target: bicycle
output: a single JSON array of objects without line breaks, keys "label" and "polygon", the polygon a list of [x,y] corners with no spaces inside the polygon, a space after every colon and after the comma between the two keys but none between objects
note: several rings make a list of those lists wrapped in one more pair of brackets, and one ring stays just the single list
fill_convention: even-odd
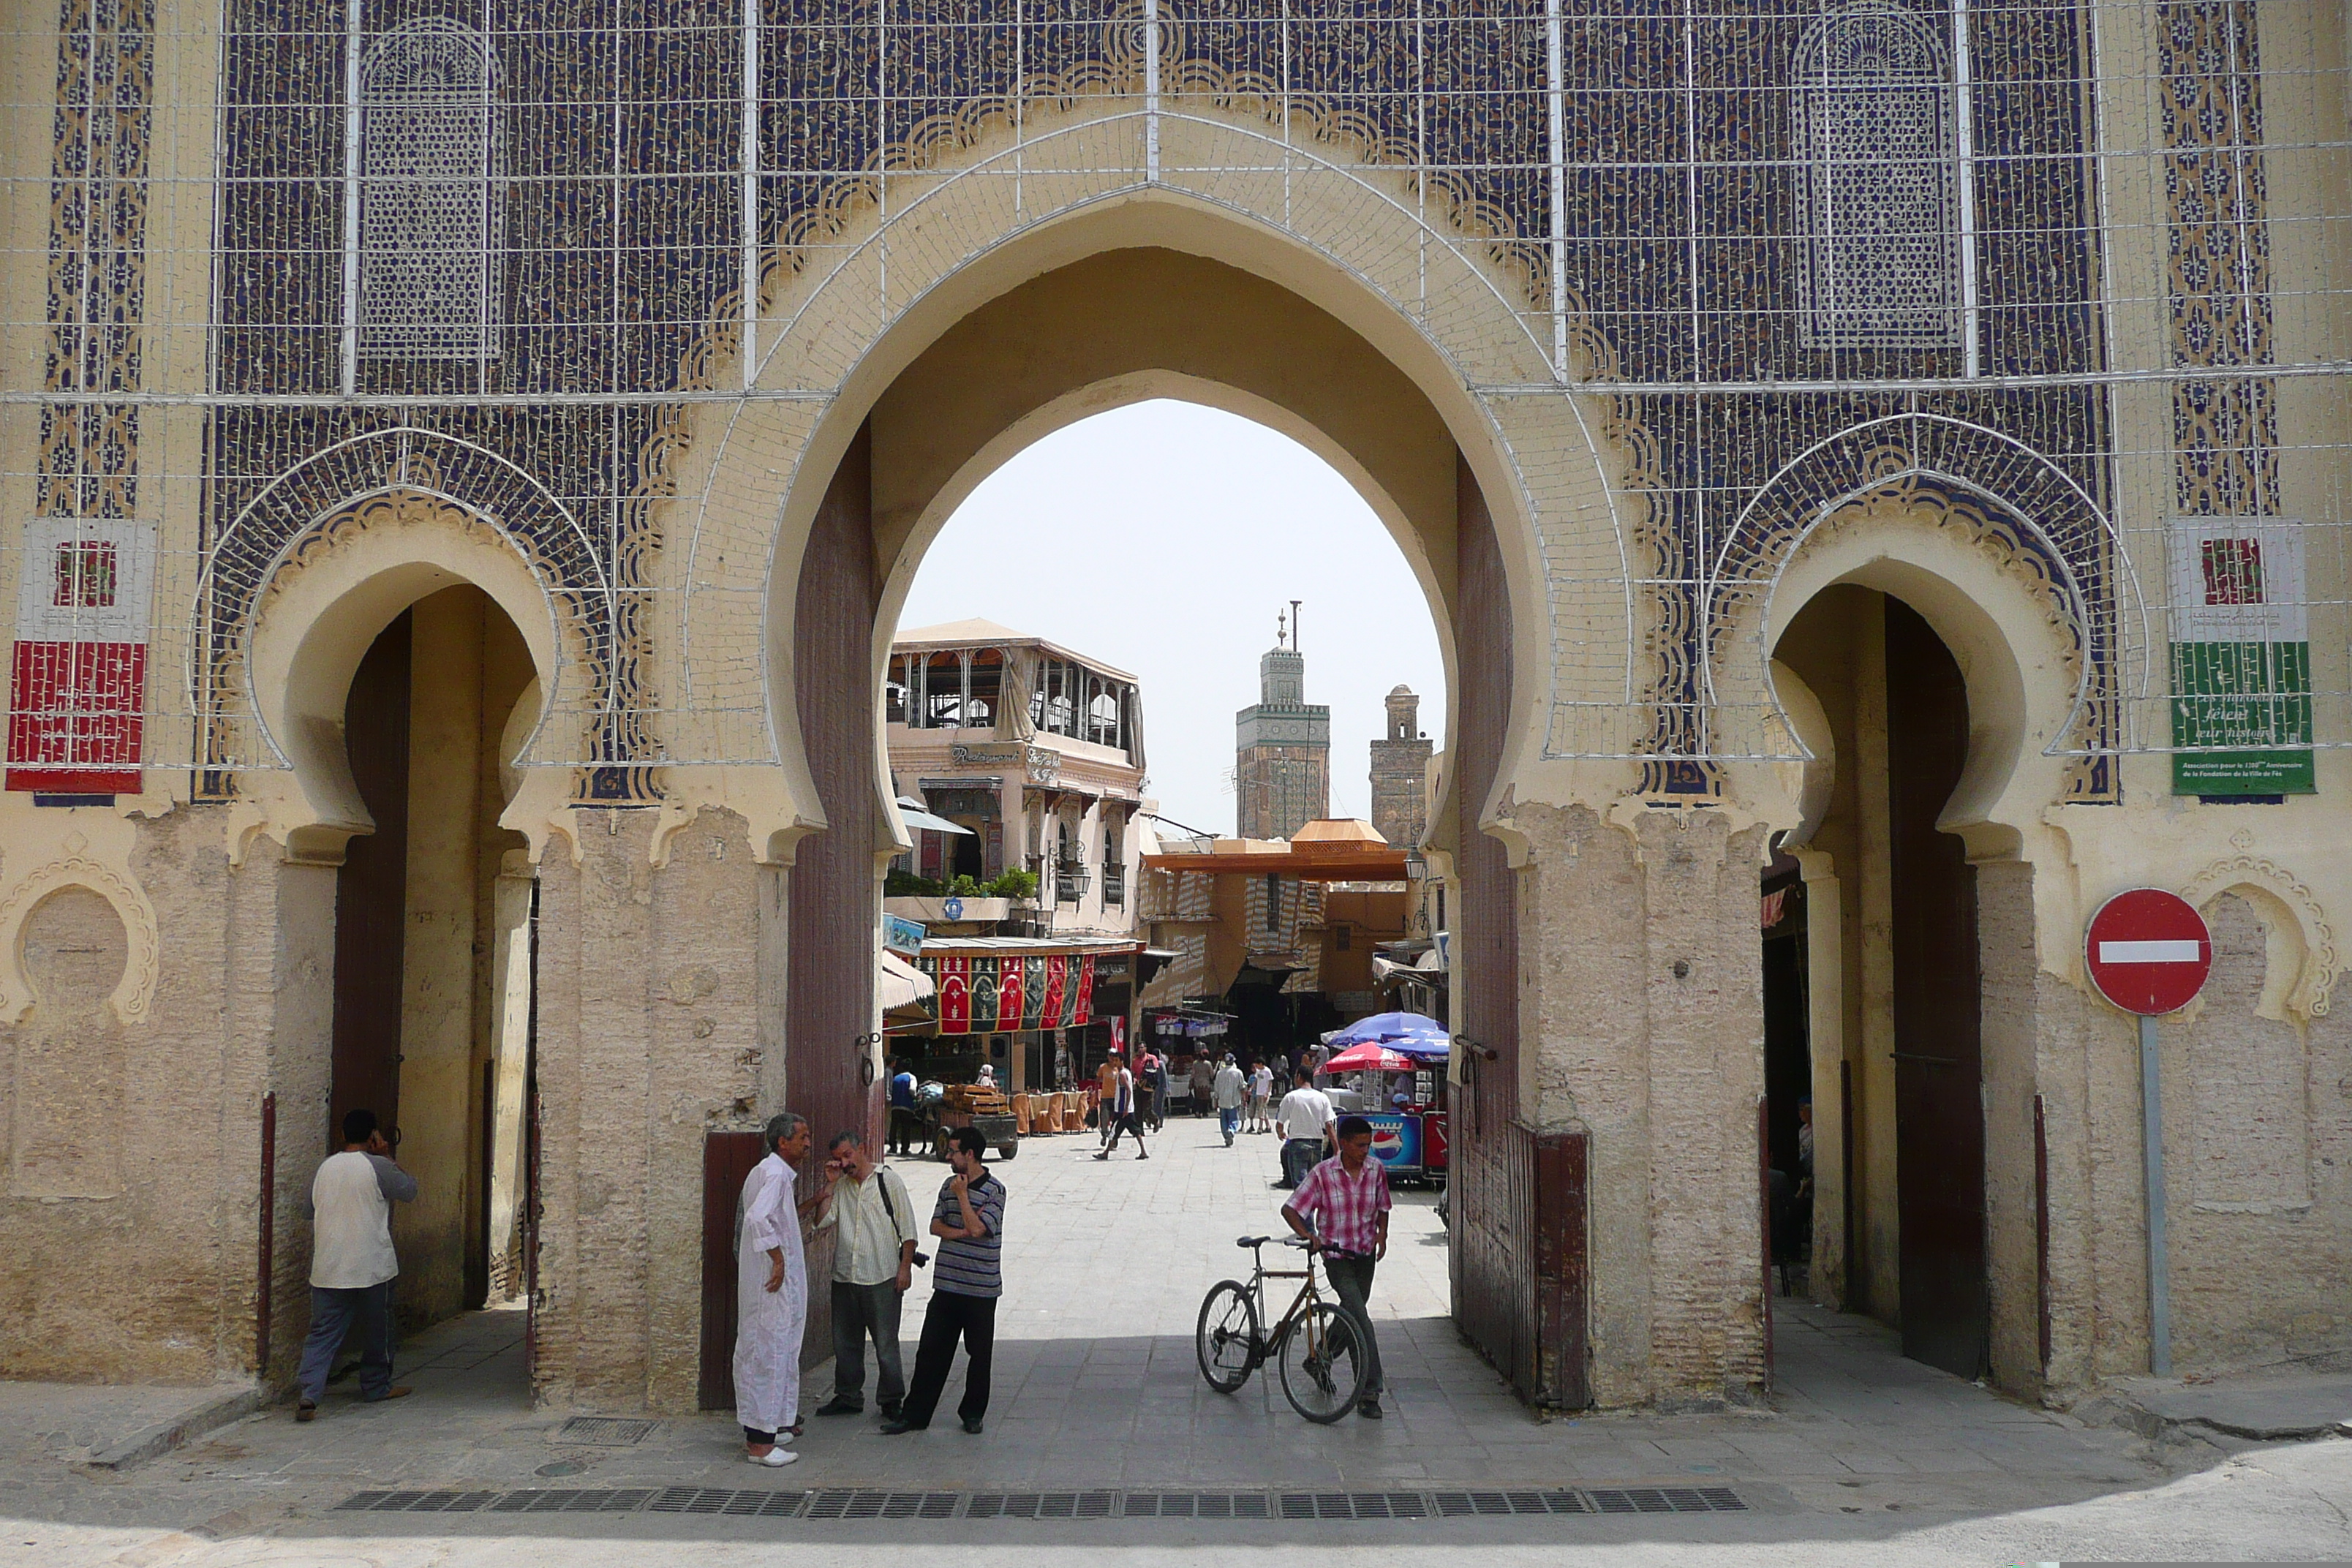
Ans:
[{"label": "bicycle", "polygon": [[[1242,1237],[1235,1245],[1253,1250],[1254,1274],[1248,1285],[1229,1279],[1214,1285],[1203,1300],[1196,1329],[1196,1355],[1204,1379],[1217,1393],[1234,1394],[1269,1356],[1275,1359],[1285,1396],[1303,1417],[1318,1424],[1334,1424],[1360,1404],[1367,1373],[1363,1341],[1353,1320],[1318,1289],[1311,1245],[1300,1237]],[[1299,1293],[1269,1332],[1260,1333],[1266,1279],[1301,1279]],[[1263,1258],[1263,1246],[1274,1242],[1308,1251],[1304,1270],[1269,1270]]]}]

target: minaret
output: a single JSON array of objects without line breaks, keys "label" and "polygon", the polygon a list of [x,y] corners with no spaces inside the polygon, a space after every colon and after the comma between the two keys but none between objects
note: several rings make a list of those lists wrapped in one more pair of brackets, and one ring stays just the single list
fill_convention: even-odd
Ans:
[{"label": "minaret", "polygon": [[1277,615],[1277,645],[1264,654],[1260,662],[1261,701],[1237,712],[1236,793],[1238,834],[1246,838],[1286,838],[1307,822],[1322,818],[1328,813],[1329,708],[1304,701],[1304,659],[1295,637],[1297,602],[1293,602],[1287,635],[1283,616]]},{"label": "minaret", "polygon": [[1386,723],[1384,737],[1370,743],[1371,825],[1392,846],[1410,849],[1419,844],[1426,827],[1425,776],[1434,743],[1418,731],[1418,697],[1407,686],[1398,685],[1385,698]]}]

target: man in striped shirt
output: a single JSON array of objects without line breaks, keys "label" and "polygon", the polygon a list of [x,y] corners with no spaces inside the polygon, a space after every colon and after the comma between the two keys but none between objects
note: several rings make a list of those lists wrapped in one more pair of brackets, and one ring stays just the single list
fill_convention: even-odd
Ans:
[{"label": "man in striped shirt", "polygon": [[980,1435],[989,1398],[995,1310],[1002,1293],[1001,1237],[1005,1190],[983,1164],[984,1138],[975,1127],[956,1129],[949,1153],[954,1174],[942,1186],[929,1228],[940,1242],[934,1293],[926,1314],[910,1385],[898,1416],[878,1427],[884,1436],[927,1428],[941,1394],[960,1337],[967,1353],[966,1386],[958,1412],[966,1434]]},{"label": "man in striped shirt", "polygon": [[1326,1275],[1343,1309],[1353,1318],[1365,1341],[1366,1374],[1358,1414],[1368,1418],[1381,1418],[1381,1365],[1369,1306],[1376,1263],[1385,1256],[1391,1203],[1384,1165],[1370,1157],[1372,1129],[1364,1117],[1349,1115],[1336,1123],[1338,1156],[1322,1161],[1309,1172],[1281,1212],[1293,1232],[1310,1242],[1325,1259]]}]

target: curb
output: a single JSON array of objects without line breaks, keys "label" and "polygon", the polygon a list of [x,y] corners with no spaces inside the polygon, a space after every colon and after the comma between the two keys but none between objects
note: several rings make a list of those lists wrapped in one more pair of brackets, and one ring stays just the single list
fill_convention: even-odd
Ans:
[{"label": "curb", "polygon": [[2126,1394],[2113,1392],[2076,1406],[2073,1412],[2078,1418],[2124,1428],[2153,1441],[2175,1433],[2194,1436],[2218,1436],[2259,1442],[2309,1441],[2333,1436],[2352,1437],[2352,1420],[2321,1418],[2315,1422],[2290,1419],[2261,1422],[2228,1419],[2209,1414],[2174,1415],[2157,1410]]},{"label": "curb", "polygon": [[173,1417],[152,1425],[92,1451],[83,1464],[87,1468],[112,1472],[126,1470],[262,1408],[267,1402],[265,1391],[257,1385],[234,1386]]}]

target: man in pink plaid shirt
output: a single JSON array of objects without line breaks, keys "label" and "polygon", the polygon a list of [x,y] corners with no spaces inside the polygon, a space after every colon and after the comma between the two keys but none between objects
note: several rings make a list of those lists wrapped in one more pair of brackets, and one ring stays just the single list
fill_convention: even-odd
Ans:
[{"label": "man in pink plaid shirt", "polygon": [[1381,1419],[1381,1365],[1368,1304],[1377,1262],[1385,1256],[1391,1203],[1384,1165],[1370,1157],[1372,1128],[1362,1116],[1347,1116],[1336,1124],[1338,1155],[1316,1164],[1281,1211],[1293,1233],[1309,1241],[1324,1256],[1327,1277],[1342,1308],[1355,1320],[1365,1342],[1366,1378],[1358,1413],[1364,1417]]}]

